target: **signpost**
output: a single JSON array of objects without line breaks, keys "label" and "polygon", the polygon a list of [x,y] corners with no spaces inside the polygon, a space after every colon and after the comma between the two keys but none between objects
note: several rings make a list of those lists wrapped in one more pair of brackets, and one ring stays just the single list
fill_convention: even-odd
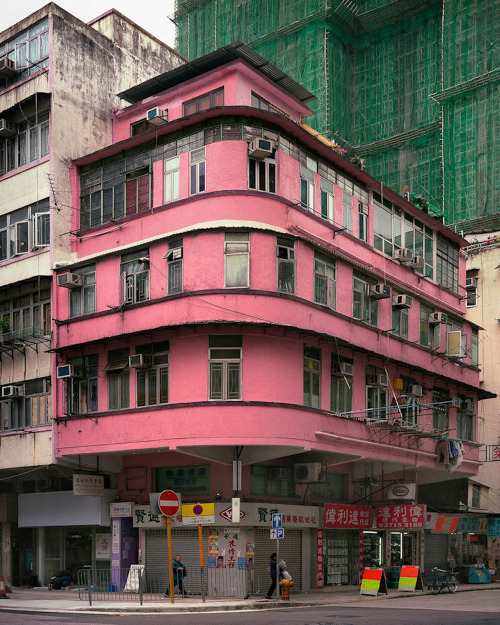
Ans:
[{"label": "signpost", "polygon": [[[270,530],[270,535],[271,539],[276,538],[277,547],[276,548],[276,578],[277,582],[276,589],[277,599],[278,601],[280,596],[279,592],[280,590],[279,581],[280,566],[279,545],[279,540],[284,537],[284,530],[282,527],[282,513],[272,513],[272,528],[274,528]],[[277,533],[273,537],[273,532]]]},{"label": "signpost", "polygon": [[165,490],[160,493],[158,500],[158,505],[161,513],[167,517],[167,538],[169,561],[169,579],[171,603],[174,603],[174,595],[173,572],[172,556],[171,533],[171,517],[176,515],[180,506],[180,497],[173,491],[169,490]]},{"label": "signpost", "polygon": [[191,504],[182,505],[182,519],[183,525],[198,525],[199,546],[202,590],[202,599],[204,603],[206,600],[205,594],[204,571],[204,560],[202,538],[202,525],[215,525],[215,503],[198,503],[193,505]]}]

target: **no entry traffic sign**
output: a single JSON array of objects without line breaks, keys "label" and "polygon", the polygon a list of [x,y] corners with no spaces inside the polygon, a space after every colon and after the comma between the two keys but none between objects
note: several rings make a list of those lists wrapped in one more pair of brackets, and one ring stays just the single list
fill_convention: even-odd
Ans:
[{"label": "no entry traffic sign", "polygon": [[165,490],[160,493],[158,500],[158,505],[161,513],[167,517],[171,517],[175,515],[178,511],[180,506],[180,501],[178,495],[174,491],[170,490]]}]

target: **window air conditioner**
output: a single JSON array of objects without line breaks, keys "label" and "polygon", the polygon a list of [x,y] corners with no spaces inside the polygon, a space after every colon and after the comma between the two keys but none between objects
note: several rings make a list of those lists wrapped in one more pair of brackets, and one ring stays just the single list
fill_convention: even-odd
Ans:
[{"label": "window air conditioner", "polygon": [[429,323],[433,324],[437,324],[446,323],[447,321],[447,314],[445,313],[440,312],[436,312],[434,313],[430,313],[429,316]]},{"label": "window air conditioner", "polygon": [[475,410],[475,403],[470,399],[465,399],[463,403],[463,409],[468,412],[474,412]]},{"label": "window air conditioner", "polygon": [[321,463],[317,462],[313,462],[311,463],[305,463],[295,464],[293,467],[294,483],[306,483],[319,482],[322,470]]},{"label": "window air conditioner", "polygon": [[23,395],[23,386],[9,385],[7,386],[3,386],[1,390],[1,398],[4,399],[21,396]]},{"label": "window air conditioner", "polygon": [[340,372],[345,375],[351,375],[352,377],[354,370],[354,365],[351,363],[345,362],[341,362],[340,365]]},{"label": "window air conditioner", "polygon": [[380,386],[388,386],[388,376],[384,374],[379,374],[377,377],[377,384]]},{"label": "window air conditioner", "polygon": [[83,377],[82,376],[82,370],[80,366],[67,364],[68,365],[62,365],[57,367],[57,379],[79,378]]},{"label": "window air conditioner", "polygon": [[476,288],[478,284],[478,279],[475,277],[471,277],[473,278],[466,278],[466,289],[472,289]]},{"label": "window air conditioner", "polygon": [[68,272],[57,275],[57,280],[58,286],[68,288],[73,288],[82,286],[83,282],[82,276]]},{"label": "window air conditioner", "polygon": [[9,120],[4,118],[0,118],[0,137],[9,137],[17,134],[17,125]]},{"label": "window air conditioner", "polygon": [[249,156],[256,158],[264,158],[272,155],[274,147],[273,142],[267,139],[255,138],[249,145]]},{"label": "window air conditioner", "polygon": [[421,256],[414,256],[412,261],[410,261],[409,266],[415,269],[422,269],[424,266],[424,258]]},{"label": "window air conditioner", "polygon": [[407,295],[395,295],[392,299],[392,306],[396,308],[411,308],[412,304],[412,297]]},{"label": "window air conditioner", "polygon": [[151,366],[151,355],[143,354],[137,354],[129,356],[129,368],[146,368]]},{"label": "window air conditioner", "polygon": [[146,121],[156,126],[165,126],[168,122],[168,110],[164,110],[157,107],[147,110],[146,117]]},{"label": "window air conditioner", "polygon": [[0,76],[7,78],[14,77],[18,73],[15,67],[14,61],[6,56],[2,56],[0,59]]},{"label": "window air conditioner", "polygon": [[375,299],[383,299],[391,297],[391,287],[386,284],[381,283],[379,284],[370,286],[369,291],[369,296]]},{"label": "window air conditioner", "polygon": [[462,407],[462,403],[461,399],[457,397],[453,397],[452,399],[451,397],[451,406],[459,409]]},{"label": "window air conditioner", "polygon": [[404,249],[396,249],[394,252],[394,259],[399,261],[403,263],[410,263],[413,259],[414,256],[412,251],[411,250],[407,248],[402,248]]},{"label": "window air conditioner", "polygon": [[422,386],[418,385],[412,385],[410,389],[410,393],[409,394],[413,396],[419,397],[423,395],[423,390]]}]

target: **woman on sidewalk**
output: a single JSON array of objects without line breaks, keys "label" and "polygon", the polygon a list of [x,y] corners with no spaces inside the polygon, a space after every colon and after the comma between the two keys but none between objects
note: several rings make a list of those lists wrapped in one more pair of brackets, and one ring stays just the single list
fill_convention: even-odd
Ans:
[{"label": "woman on sidewalk", "polygon": [[[272,582],[266,595],[266,599],[272,599],[277,585],[277,573],[278,569],[277,562],[277,553],[273,552],[270,557],[270,563],[269,570]],[[279,578],[281,581],[282,573],[282,569],[280,565],[279,570]],[[280,590],[281,593],[281,587]]]}]

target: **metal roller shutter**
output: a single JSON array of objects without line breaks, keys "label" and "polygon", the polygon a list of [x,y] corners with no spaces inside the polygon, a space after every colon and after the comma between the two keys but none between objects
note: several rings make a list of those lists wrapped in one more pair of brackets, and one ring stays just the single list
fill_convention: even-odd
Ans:
[{"label": "metal roller shutter", "polygon": [[446,569],[448,568],[447,558],[448,548],[448,534],[433,534],[425,532],[425,547],[424,558],[425,572],[427,575],[434,566]]},{"label": "metal roller shutter", "polygon": [[[288,569],[295,583],[295,589],[300,590],[302,586],[301,582],[302,564],[302,531],[285,528],[285,538],[280,541],[280,559],[285,560]],[[255,563],[258,567],[258,587],[261,593],[266,593],[270,585],[271,581],[269,571],[269,560],[271,553],[276,552],[276,540],[271,540],[269,529],[255,528]]]},{"label": "metal roller shutter", "polygon": [[[172,556],[181,555],[181,560],[188,572],[183,584],[191,594],[201,594],[200,565],[198,530],[194,529],[181,529],[172,531]],[[164,591],[169,586],[168,551],[166,530],[148,530],[146,536],[146,567],[148,582]],[[205,554],[207,549],[207,532],[204,528],[203,537],[203,546]]]}]

